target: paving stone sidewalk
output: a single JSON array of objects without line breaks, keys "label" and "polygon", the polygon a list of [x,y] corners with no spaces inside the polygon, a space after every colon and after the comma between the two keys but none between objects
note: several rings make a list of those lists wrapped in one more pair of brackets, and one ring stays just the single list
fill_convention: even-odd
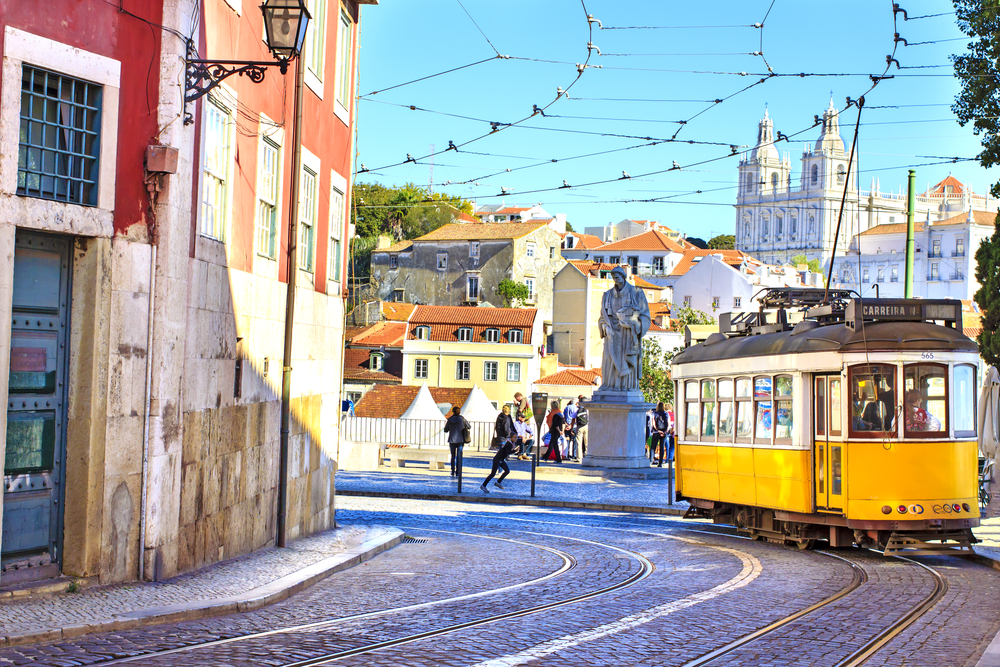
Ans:
[{"label": "paving stone sidewalk", "polygon": [[34,596],[8,594],[0,598],[0,646],[67,638],[99,631],[114,631],[172,621],[188,620],[254,609],[284,599],[329,575],[353,566],[397,544],[402,536],[402,531],[384,526],[348,526],[294,541],[285,549],[264,549],[164,581],[83,588],[77,592]]}]

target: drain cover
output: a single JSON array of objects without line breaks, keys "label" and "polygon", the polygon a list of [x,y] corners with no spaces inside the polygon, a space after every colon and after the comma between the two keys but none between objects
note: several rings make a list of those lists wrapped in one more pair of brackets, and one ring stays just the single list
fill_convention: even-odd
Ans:
[{"label": "drain cover", "polygon": [[410,544],[423,544],[431,541],[427,538],[418,538],[410,536],[404,536],[401,541],[401,543]]}]

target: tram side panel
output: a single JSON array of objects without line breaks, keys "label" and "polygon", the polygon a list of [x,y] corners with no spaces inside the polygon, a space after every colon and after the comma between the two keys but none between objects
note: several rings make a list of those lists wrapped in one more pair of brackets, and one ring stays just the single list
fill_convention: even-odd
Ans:
[{"label": "tram side panel", "polygon": [[810,450],[794,449],[763,449],[754,449],[754,463],[756,474],[757,506],[806,513],[813,511],[812,476],[812,458]]},{"label": "tram side panel", "polygon": [[720,496],[723,502],[754,506],[758,501],[758,481],[755,475],[758,469],[756,451],[749,447],[737,447],[716,445],[718,463]]}]

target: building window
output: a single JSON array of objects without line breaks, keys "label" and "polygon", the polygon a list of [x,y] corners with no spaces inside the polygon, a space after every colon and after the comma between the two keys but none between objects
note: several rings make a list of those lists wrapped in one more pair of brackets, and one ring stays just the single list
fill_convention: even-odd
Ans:
[{"label": "building window", "polygon": [[690,308],[691,306],[691,298],[693,298],[689,295],[685,295],[683,299],[683,307],[686,308]]},{"label": "building window", "polygon": [[428,371],[429,363],[427,359],[415,359],[414,366],[414,379],[428,379]]},{"label": "building window", "polygon": [[418,326],[415,330],[414,334],[417,340],[430,340],[431,327],[427,326]]},{"label": "building window", "polygon": [[778,187],[779,179],[777,172],[772,172],[771,179],[772,190],[776,191]]},{"label": "building window", "polygon": [[525,285],[527,286],[529,294],[528,299],[529,302],[533,302],[535,299],[535,278],[525,278]]},{"label": "building window", "polygon": [[310,272],[314,270],[315,223],[317,215],[317,175],[307,167],[303,167],[300,204],[299,237],[299,246],[297,250],[298,264],[300,269]]},{"label": "building window", "polygon": [[941,241],[938,239],[932,241],[932,247],[930,257],[941,257]]},{"label": "building window", "polygon": [[664,257],[660,256],[652,257],[652,268],[654,273],[661,273],[664,271],[665,263]]},{"label": "building window", "polygon": [[519,344],[523,342],[523,334],[522,330],[518,329],[511,329],[508,333],[508,339],[510,343],[514,343]]},{"label": "building window", "polygon": [[89,206],[97,206],[102,99],[103,87],[70,77],[23,65],[18,156],[17,195],[27,196]]},{"label": "building window", "polygon": [[783,234],[783,216],[776,216],[775,221],[775,234],[776,238],[781,238]]},{"label": "building window", "polygon": [[448,265],[448,253],[437,253],[437,270],[446,270]]},{"label": "building window", "polygon": [[307,70],[316,77],[319,81],[323,81],[325,55],[326,9],[326,0],[312,0],[307,4],[313,19],[309,21],[307,39]]},{"label": "building window", "polygon": [[484,364],[484,372],[483,377],[484,381],[497,381],[498,377],[498,362],[494,361],[486,361]]},{"label": "building window", "polygon": [[712,298],[712,306],[713,310],[715,310],[719,308],[720,304],[720,297],[717,296]]},{"label": "building window", "polygon": [[958,257],[964,257],[965,255],[964,239],[959,237],[956,241],[956,245],[955,256]]},{"label": "building window", "polygon": [[462,327],[458,329],[458,340],[461,342],[470,342],[472,339],[472,328],[468,327]]},{"label": "building window", "polygon": [[488,328],[484,333],[485,341],[491,343],[495,343],[499,342],[499,329],[493,328]]},{"label": "building window", "polygon": [[741,308],[741,297],[734,297],[733,300],[733,307],[736,308]]},{"label": "building window", "polygon": [[815,185],[818,184],[818,165],[813,164],[811,168],[811,184]]},{"label": "building window", "polygon": [[472,301],[478,301],[480,297],[480,288],[479,281],[480,279],[478,275],[469,275],[467,278],[467,300]]},{"label": "building window", "polygon": [[228,216],[229,199],[228,194],[230,157],[232,144],[232,113],[215,99],[210,97],[206,107],[204,167],[202,176],[201,235],[224,242]]},{"label": "building window", "polygon": [[550,246],[549,249],[549,259],[554,261],[555,257],[555,253],[556,249],[554,246]]},{"label": "building window", "polygon": [[395,254],[389,254],[389,269],[394,270],[398,268],[398,256]]},{"label": "building window", "polygon": [[877,282],[879,283],[883,283],[885,282],[884,275],[884,270],[883,268],[879,268],[877,274]]},{"label": "building window", "polygon": [[372,352],[370,356],[369,370],[375,371],[379,371],[383,370],[384,364],[383,353]]},{"label": "building window", "polygon": [[842,165],[838,165],[837,170],[837,184],[844,184],[846,177],[846,168]]},{"label": "building window", "polygon": [[259,176],[257,188],[258,202],[257,237],[257,254],[272,259],[276,259],[276,245],[279,185],[281,177],[280,147],[269,138],[264,138],[261,143]]},{"label": "building window", "polygon": [[469,257],[477,260],[480,256],[480,242],[476,241],[472,241],[469,245]]},{"label": "building window", "polygon": [[526,242],[526,256],[529,258],[535,258],[536,245],[534,242]]},{"label": "building window", "polygon": [[338,283],[341,281],[342,253],[340,238],[343,232],[344,222],[344,194],[334,187],[331,189],[330,210],[330,226],[331,280]]},{"label": "building window", "polygon": [[520,381],[521,364],[518,362],[507,362],[507,382],[516,383]]},{"label": "building window", "polygon": [[932,263],[930,268],[931,268],[930,280],[935,281],[939,280],[939,263]]},{"label": "building window", "polygon": [[631,273],[634,275],[638,275],[638,266],[639,258],[636,256],[630,256],[627,258],[627,262],[631,269]]},{"label": "building window", "polygon": [[604,256],[595,256],[593,259],[594,262],[598,264],[603,264],[604,262]]},{"label": "building window", "polygon": [[394,302],[404,302],[404,289],[393,289],[392,300]]},{"label": "building window", "polygon": [[890,282],[894,283],[898,282],[898,268],[894,267],[892,268],[891,269],[890,278]]},{"label": "building window", "polygon": [[466,360],[458,360],[456,366],[456,380],[470,380],[470,361]]},{"label": "building window", "polygon": [[791,216],[789,222],[789,234],[791,238],[795,238],[797,234],[797,217]]},{"label": "building window", "polygon": [[869,283],[870,281],[869,271],[866,267],[862,272],[862,282],[865,283]]},{"label": "building window", "polygon": [[337,80],[336,85],[337,92],[336,99],[347,110],[351,99],[352,46],[352,23],[350,17],[341,9],[337,40],[338,44]]}]

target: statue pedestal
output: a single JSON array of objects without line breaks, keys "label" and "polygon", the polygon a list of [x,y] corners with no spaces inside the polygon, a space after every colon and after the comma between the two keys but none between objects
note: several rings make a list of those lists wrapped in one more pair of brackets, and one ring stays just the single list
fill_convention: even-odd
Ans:
[{"label": "statue pedestal", "polygon": [[645,437],[646,413],[653,405],[645,402],[640,391],[597,391],[586,405],[590,415],[588,425],[588,450],[582,461],[583,466],[614,468],[649,468],[649,461],[645,455]]}]

